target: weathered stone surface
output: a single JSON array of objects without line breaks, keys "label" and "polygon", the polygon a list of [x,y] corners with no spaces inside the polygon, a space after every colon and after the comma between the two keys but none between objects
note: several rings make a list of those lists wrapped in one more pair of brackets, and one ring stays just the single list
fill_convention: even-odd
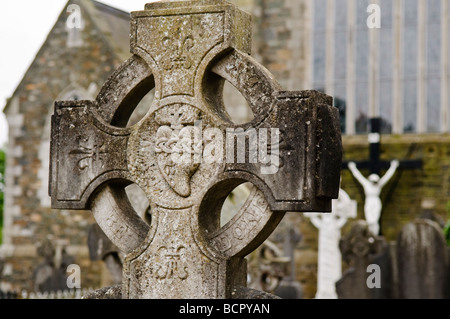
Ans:
[{"label": "weathered stone surface", "polygon": [[101,228],[97,224],[93,224],[90,229],[88,235],[88,243],[90,259],[94,261],[98,260],[102,260],[105,264],[109,271],[112,278],[113,282],[117,284],[122,282],[122,262],[119,249],[109,240],[104,233]]},{"label": "weathered stone surface", "polygon": [[[257,290],[243,287],[238,287],[232,290],[231,299],[280,299],[280,298],[272,294]],[[117,285],[115,286],[107,287],[99,289],[82,297],[82,299],[122,299],[122,285]]]},{"label": "weathered stone surface", "polygon": [[301,299],[303,296],[303,290],[300,283],[296,279],[296,272],[295,251],[297,243],[301,241],[302,237],[300,233],[296,227],[291,223],[284,232],[283,244],[283,248],[284,254],[289,261],[289,275],[284,277],[281,281],[278,286],[274,291],[274,293],[284,299]]},{"label": "weathered stone surface", "polygon": [[[382,236],[376,236],[370,232],[368,224],[365,220],[358,220],[353,224],[349,233],[341,240],[339,245],[343,260],[349,267],[344,273],[341,279],[336,282],[336,291],[339,299],[387,299],[392,297],[392,272],[389,246]],[[374,265],[379,266],[379,272],[376,278],[379,282],[379,287],[374,288],[370,288],[367,283],[368,278],[371,274],[368,270],[368,265]]]},{"label": "weathered stone surface", "polygon": [[[113,74],[95,101],[57,102],[52,123],[52,151],[51,194],[53,208],[91,209],[97,222],[108,237],[125,255],[122,291],[122,298],[230,298],[238,287],[246,285],[246,266],[244,257],[262,243],[279,223],[286,211],[331,211],[331,199],[338,195],[342,150],[337,109],[331,106],[332,98],[315,91],[283,92],[270,73],[250,57],[250,17],[225,1],[205,0],[201,1],[163,2],[147,4],[145,11],[132,12],[131,51],[135,55]],[[221,92],[225,79],[234,85],[247,100],[255,118],[248,123],[240,125],[233,123],[225,110]],[[239,212],[224,226],[220,228],[220,211],[225,198],[235,187],[248,181],[256,186]],[[134,211],[123,188],[134,182],[144,191],[150,201],[152,217],[150,226]],[[141,96],[155,87],[155,97],[146,116],[130,128],[123,128]]]},{"label": "weathered stone surface", "polygon": [[122,287],[121,285],[114,285],[116,286],[106,287],[102,288],[95,291],[87,294],[82,297],[82,299],[121,299],[122,295],[121,291]]},{"label": "weathered stone surface", "polygon": [[51,242],[47,240],[38,249],[38,254],[44,258],[44,261],[37,265],[33,271],[33,276],[34,290],[38,292],[55,292],[59,290],[63,290],[67,288],[67,267],[75,261],[74,257],[67,254],[65,247],[61,246],[55,247]]},{"label": "weathered stone surface", "polygon": [[275,291],[280,285],[282,280],[286,275],[287,271],[286,267],[290,257],[285,257],[283,251],[273,242],[269,239],[266,239],[258,248],[248,255],[246,259],[248,263],[247,272],[248,281],[247,279],[248,288],[260,291],[264,291],[271,294],[276,294]]},{"label": "weathered stone surface", "polygon": [[447,245],[441,229],[437,223],[430,220],[423,219],[419,219],[404,226],[398,237],[397,245],[398,287],[399,298],[404,299],[442,299],[446,297],[446,291],[448,267]]}]

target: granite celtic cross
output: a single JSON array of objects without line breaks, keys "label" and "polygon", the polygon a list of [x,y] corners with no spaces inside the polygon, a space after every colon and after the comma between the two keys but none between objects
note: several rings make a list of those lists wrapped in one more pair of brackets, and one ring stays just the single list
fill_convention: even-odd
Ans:
[{"label": "granite celtic cross", "polygon": [[[287,211],[331,212],[331,199],[338,197],[342,150],[337,108],[332,107],[332,98],[316,91],[284,92],[266,69],[250,57],[251,37],[251,17],[226,1],[216,0],[160,2],[146,4],[145,10],[131,13],[131,56],[105,83],[95,101],[56,101],[52,123],[51,174],[50,192],[54,209],[90,209],[98,224],[109,238],[125,255],[121,298],[240,298],[252,296],[246,288],[246,269],[245,256],[256,248],[270,235]],[[254,115],[253,121],[242,125],[234,124],[224,106],[222,94],[224,81],[230,82],[246,99]],[[241,210],[224,227],[220,226],[221,205],[233,189],[246,181],[256,186]],[[152,219],[150,226],[140,218],[129,203],[124,188],[131,183],[137,184],[146,194],[151,204]],[[143,96],[154,88],[155,97],[145,117],[135,125],[127,127],[128,119]]]}]

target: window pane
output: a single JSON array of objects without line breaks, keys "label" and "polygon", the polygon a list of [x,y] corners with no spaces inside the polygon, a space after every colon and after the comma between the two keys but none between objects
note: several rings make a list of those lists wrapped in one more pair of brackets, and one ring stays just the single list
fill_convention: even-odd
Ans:
[{"label": "window pane", "polygon": [[418,4],[417,0],[409,0],[404,2],[405,17],[404,22],[404,46],[403,50],[404,54],[403,64],[404,78],[404,133],[411,133],[416,132],[417,128],[417,82],[418,44],[417,24],[418,22]]},{"label": "window pane", "polygon": [[347,58],[347,32],[335,32],[335,60],[334,71],[335,81],[345,81],[346,76]]},{"label": "window pane", "polygon": [[[356,74],[355,93],[355,129],[356,133],[361,133],[366,134],[368,131],[368,77],[369,53],[369,30],[366,25],[367,14],[363,15],[357,14],[358,26],[356,31],[355,74]],[[357,12],[366,12],[368,1],[356,1],[357,7]],[[364,21],[361,21],[361,16],[363,16]]]},{"label": "window pane", "polygon": [[314,12],[314,32],[321,31],[325,32],[326,26],[326,14],[327,0],[315,0],[314,2],[313,0]]},{"label": "window pane", "polygon": [[428,25],[427,48],[427,74],[430,76],[440,76],[441,66],[441,25],[432,23]]},{"label": "window pane", "polygon": [[345,128],[346,108],[346,85],[345,81],[337,81],[334,87],[334,106],[335,106],[339,109],[340,119],[341,128],[342,134],[346,132]]},{"label": "window pane", "polygon": [[356,85],[356,101],[355,99],[356,106],[355,119],[356,133],[360,133],[364,134],[368,133],[368,85],[367,78],[363,80],[357,80]]},{"label": "window pane", "polygon": [[440,24],[441,10],[441,1],[443,0],[427,0],[427,18],[430,23]]},{"label": "window pane", "polygon": [[381,125],[381,132],[387,134],[392,133],[392,122],[393,106],[392,102],[393,94],[393,72],[394,68],[393,59],[394,48],[393,41],[392,16],[392,0],[384,0],[380,2],[382,10],[382,27],[379,31],[380,36],[378,49],[380,59],[379,63],[380,67],[380,79],[378,97],[380,105],[380,116],[382,120]]},{"label": "window pane", "polygon": [[394,1],[392,0],[382,0],[380,1],[381,15],[381,26],[382,30],[385,28],[390,28],[392,27],[393,17],[393,7]]},{"label": "window pane", "polygon": [[368,29],[367,27],[364,29],[356,31],[356,76],[357,80],[363,79],[367,80],[368,76],[369,50]]},{"label": "window pane", "polygon": [[392,132],[392,94],[393,94],[392,90],[393,84],[392,80],[385,80],[380,82],[380,97],[379,95],[380,103],[380,117],[382,118],[381,129],[382,133],[386,133],[387,134]]},{"label": "window pane", "polygon": [[320,33],[316,33],[314,37],[314,55],[313,82],[316,83],[318,82],[323,83],[325,80],[325,70],[326,48],[326,34],[322,32]]},{"label": "window pane", "polygon": [[418,43],[417,26],[406,26],[404,30],[404,74],[405,78],[410,79],[414,79],[417,75],[417,69],[418,53],[417,51]]},{"label": "window pane", "polygon": [[416,132],[417,126],[416,127],[417,105],[417,84],[416,80],[405,80],[404,85],[404,131],[409,133]]},{"label": "window pane", "polygon": [[440,100],[441,102],[440,95],[440,78],[430,78],[427,82],[427,124],[427,128],[428,132],[440,132]]},{"label": "window pane", "polygon": [[334,52],[334,73],[335,81],[345,81],[346,73],[347,42],[347,0],[336,0],[334,5],[335,11],[335,17]]},{"label": "window pane", "polygon": [[440,104],[441,100],[440,95],[441,61],[441,11],[441,0],[427,0],[427,81],[426,86],[427,92],[427,132],[440,132]]},{"label": "window pane", "polygon": [[367,0],[356,0],[356,12],[357,12],[356,16],[356,20],[357,28],[359,29],[363,28],[367,28],[367,17],[368,19],[367,8],[371,2]]},{"label": "window pane", "polygon": [[380,29],[380,45],[378,46],[380,59],[380,76],[381,80],[391,80],[393,76],[393,31],[391,27],[384,27]]},{"label": "window pane", "polygon": [[405,18],[404,16],[405,25],[417,25],[418,17],[418,0],[404,0],[404,8]]},{"label": "window pane", "polygon": [[341,31],[346,30],[347,24],[347,0],[335,0],[335,28],[337,31]]}]

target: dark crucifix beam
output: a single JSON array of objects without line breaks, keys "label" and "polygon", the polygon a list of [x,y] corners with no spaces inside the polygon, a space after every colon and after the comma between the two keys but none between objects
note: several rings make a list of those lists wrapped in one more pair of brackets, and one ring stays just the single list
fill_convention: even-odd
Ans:
[{"label": "dark crucifix beam", "polygon": [[[387,170],[390,166],[390,161],[384,161],[380,159],[381,139],[381,118],[371,118],[370,121],[370,132],[368,136],[369,146],[369,159],[364,161],[355,161],[355,163],[359,169],[368,169],[370,172],[370,174],[376,174],[380,177],[381,170]],[[422,167],[422,160],[401,160],[399,165],[399,169],[416,169]],[[342,169],[348,169],[348,161],[344,161],[342,164]]]}]

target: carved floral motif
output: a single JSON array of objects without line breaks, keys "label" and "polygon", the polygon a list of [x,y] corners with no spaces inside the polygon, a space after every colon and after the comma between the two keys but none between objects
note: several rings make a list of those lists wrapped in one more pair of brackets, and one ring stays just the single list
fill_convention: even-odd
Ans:
[{"label": "carved floral motif", "polygon": [[97,138],[97,139],[82,135],[77,138],[78,144],[78,148],[69,152],[69,155],[77,156],[78,160],[76,165],[78,169],[82,171],[91,166],[95,162],[102,161],[105,154],[110,153],[106,149],[106,147],[103,141]]}]

